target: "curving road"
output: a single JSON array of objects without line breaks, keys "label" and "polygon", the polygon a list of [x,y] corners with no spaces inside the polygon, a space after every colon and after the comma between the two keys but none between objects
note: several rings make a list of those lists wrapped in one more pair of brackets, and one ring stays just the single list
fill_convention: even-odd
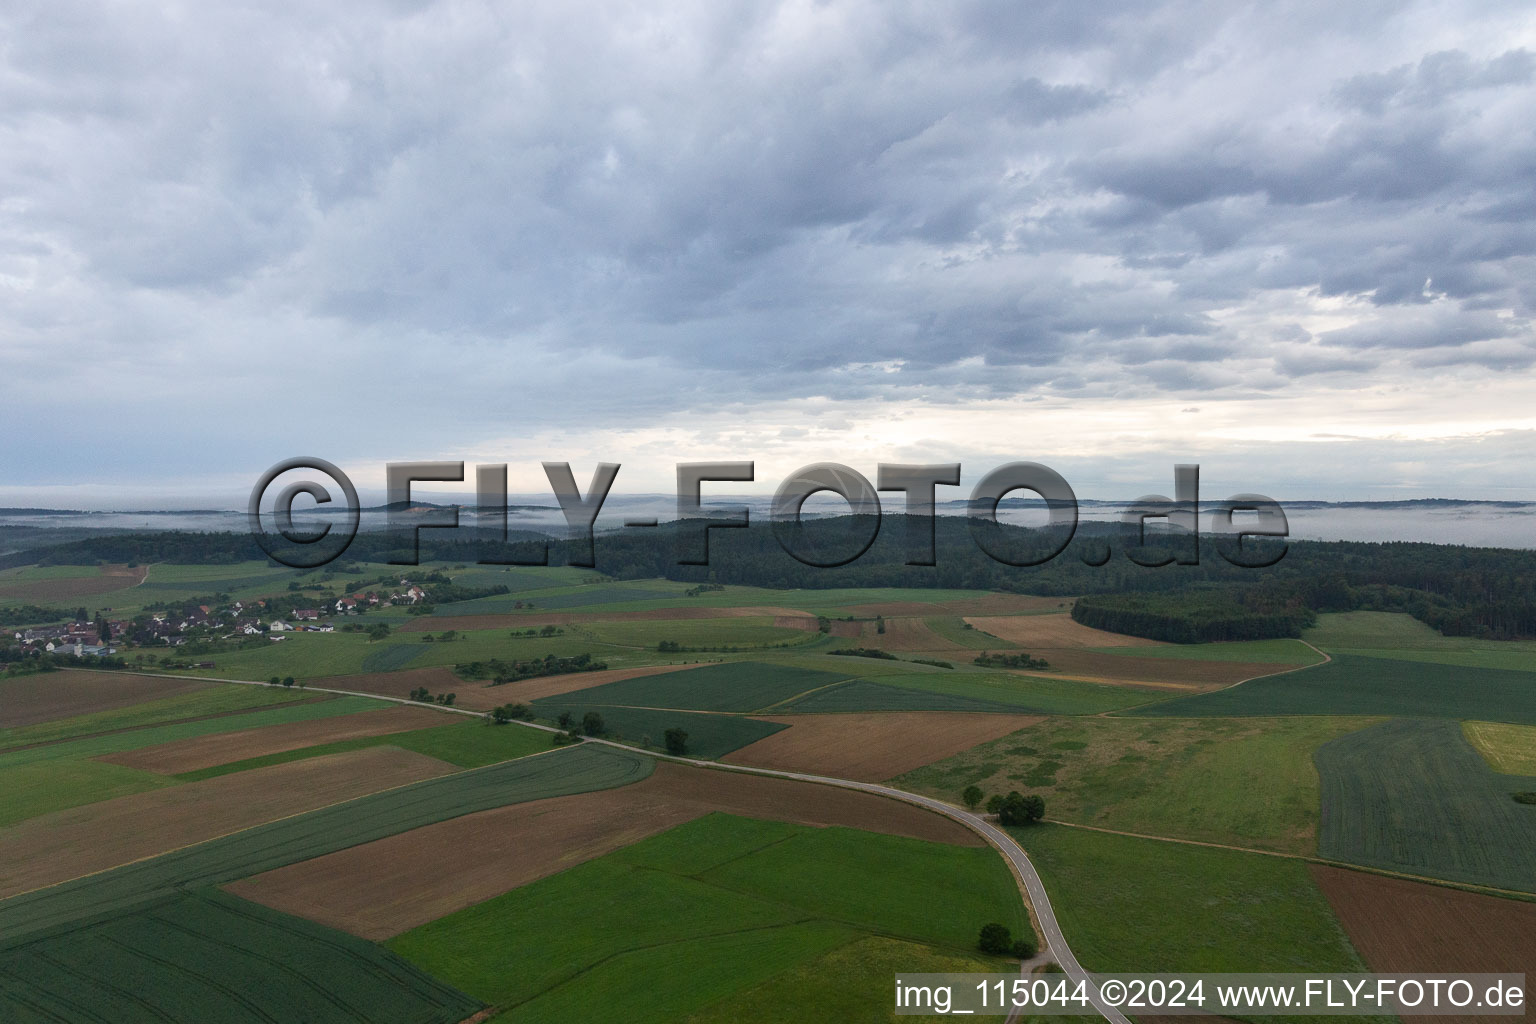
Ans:
[{"label": "curving road", "polygon": [[[1084,981],[1094,1008],[1112,1024],[1131,1024],[1119,1010],[1103,1002],[1093,983],[1068,946],[1041,879],[1023,848],[1007,833],[982,817],[936,799],[881,784],[741,765],[725,765],[718,762],[664,754],[610,740],[590,738],[583,742],[597,743],[663,760],[702,768],[789,779],[870,793],[917,805],[953,819],[978,834],[1007,858],[1023,881],[1042,933],[1042,953],[1048,953],[1072,981]],[[304,691],[360,696],[402,704],[412,704],[479,718],[489,717],[484,713],[461,708],[422,704],[407,699],[355,691],[309,686]],[[244,680],[140,672],[135,674],[165,676],[171,678],[200,678],[207,681],[266,686],[270,683]],[[564,730],[517,720],[515,724],[554,734]]]},{"label": "curving road", "polygon": [[1026,853],[1013,837],[980,816],[933,798],[883,785],[794,772],[738,765],[725,765],[715,762],[661,754],[609,740],[588,739],[595,742],[665,760],[716,770],[731,771],[795,780],[866,792],[921,806],[959,822],[978,834],[1007,858],[1023,880],[1040,926],[1044,948],[1071,980],[1085,982],[1093,1007],[1112,1024],[1131,1024],[1117,1008],[1103,1002],[1095,986],[1071,951],[1061,930],[1041,879]]}]

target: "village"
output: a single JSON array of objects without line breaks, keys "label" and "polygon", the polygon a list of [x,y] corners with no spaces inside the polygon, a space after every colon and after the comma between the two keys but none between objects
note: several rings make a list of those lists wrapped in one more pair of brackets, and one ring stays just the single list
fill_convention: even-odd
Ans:
[{"label": "village", "polygon": [[[109,619],[111,608],[89,615],[84,607],[77,609],[71,621],[14,631],[11,641],[0,648],[0,672],[32,658],[53,655],[103,659],[116,656],[129,649],[150,650],[262,637],[280,643],[288,632],[335,632],[337,619],[361,615],[371,608],[398,606],[425,608],[429,593],[421,586],[403,577],[396,588],[383,591],[368,589],[337,597],[296,594],[291,596],[199,603],[191,602],[171,608],[151,608],[130,619]],[[314,606],[299,607],[300,602]]]}]

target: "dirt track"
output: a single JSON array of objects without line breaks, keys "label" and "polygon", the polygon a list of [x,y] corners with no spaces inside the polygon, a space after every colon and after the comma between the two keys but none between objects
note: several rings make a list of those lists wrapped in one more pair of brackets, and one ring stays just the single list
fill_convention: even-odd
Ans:
[{"label": "dirt track", "polygon": [[315,720],[280,724],[192,738],[105,756],[101,760],[161,774],[176,774],[321,744],[451,724],[444,715],[426,707],[394,706]]},{"label": "dirt track", "polygon": [[725,762],[866,781],[882,781],[1040,722],[1040,716],[956,713],[890,712],[765,717],[760,720],[787,724],[791,726],[722,758]]},{"label": "dirt track", "polygon": [[380,747],[283,764],[123,797],[40,816],[0,830],[0,899],[291,815],[396,786],[456,771],[453,766],[423,755],[394,748]]},{"label": "dirt track", "polygon": [[226,887],[237,895],[371,939],[383,939],[713,811],[824,826],[837,825],[962,845],[980,845],[980,839],[956,822],[893,800],[814,784],[686,767],[662,762],[648,780],[622,788],[515,805],[458,818],[276,870]]},{"label": "dirt track", "polygon": [[197,680],[143,676],[114,672],[67,670],[34,674],[0,681],[0,727],[11,728],[101,711],[121,708],[160,698],[207,688],[212,685]]}]

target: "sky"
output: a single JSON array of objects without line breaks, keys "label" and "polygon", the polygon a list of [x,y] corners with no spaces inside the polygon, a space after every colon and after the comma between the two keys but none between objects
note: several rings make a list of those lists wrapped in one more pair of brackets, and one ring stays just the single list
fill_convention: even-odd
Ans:
[{"label": "sky", "polygon": [[670,492],[678,461],[754,460],[762,493],[808,462],[841,461],[874,478],[878,462],[962,463],[961,495],[991,467],[1022,458],[1051,465],[1084,497],[1119,500],[1171,487],[1174,462],[1199,462],[1207,493],[1259,492],[1283,499],[1536,498],[1536,10],[1527,2],[1348,3],[806,2],[168,4],[11,0],[0,20],[0,506],[237,507],[265,468],[292,455],[318,455],[342,466],[363,489],[381,487],[386,461],[507,462],[513,492],[545,491],[541,460],[569,461],[583,486],[599,460],[623,464],[613,493]]}]

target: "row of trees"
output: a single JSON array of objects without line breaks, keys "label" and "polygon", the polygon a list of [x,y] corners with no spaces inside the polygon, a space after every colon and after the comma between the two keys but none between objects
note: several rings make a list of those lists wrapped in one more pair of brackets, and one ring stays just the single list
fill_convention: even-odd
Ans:
[{"label": "row of trees", "polygon": [[[858,560],[831,569],[801,563],[781,549],[770,524],[759,521],[744,529],[709,530],[709,565],[681,564],[702,554],[702,522],[667,523],[650,532],[604,534],[597,542],[596,558],[604,571],[621,579],[664,577],[689,583],[813,589],[855,587],[962,588],[1053,595],[1128,593],[1157,594],[1224,587],[1248,595],[1237,604],[1260,618],[1283,618],[1293,610],[1331,611],[1364,608],[1404,611],[1447,633],[1498,638],[1536,637],[1536,551],[1413,543],[1289,542],[1282,559],[1267,568],[1250,569],[1228,564],[1211,537],[1198,543],[1199,564],[1147,567],[1124,557],[1125,552],[1156,553],[1117,523],[1080,523],[1069,545],[1053,558],[1038,565],[1006,565],[979,548],[978,539],[1016,562],[1047,556],[1059,545],[1062,534],[943,516],[935,519],[935,566],[909,566],[904,517],[887,515],[878,524],[870,517],[849,516],[808,523],[806,534],[828,549],[861,540],[877,528],[874,542]],[[245,534],[148,533],[99,536],[0,555],[0,568],[29,564],[93,564],[97,562],[162,561],[223,564],[261,556],[253,541]],[[420,544],[421,561],[475,562],[487,547],[467,531],[424,531]],[[587,546],[525,533],[500,551],[529,557],[548,549],[549,565],[586,559]],[[388,535],[364,532],[355,537],[347,557],[382,562],[401,556]],[[1251,630],[1254,623],[1234,624],[1233,629]]]}]

